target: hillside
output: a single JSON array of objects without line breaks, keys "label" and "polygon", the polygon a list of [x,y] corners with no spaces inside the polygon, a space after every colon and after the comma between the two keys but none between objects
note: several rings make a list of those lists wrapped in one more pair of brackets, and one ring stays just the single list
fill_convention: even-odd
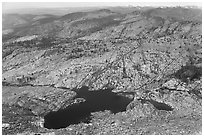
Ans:
[{"label": "hillside", "polygon": [[2,91],[3,115],[2,120],[5,126],[3,128],[3,134],[112,134],[143,134],[147,135],[152,134],[162,135],[185,134],[201,134],[202,118],[202,27],[202,12],[200,9],[181,7],[164,8],[142,7],[134,7],[127,9],[119,7],[105,9],[98,9],[93,11],[69,13],[61,16],[47,14],[39,15],[27,15],[11,14],[3,15],[3,34],[2,57],[2,81],[3,87]]}]

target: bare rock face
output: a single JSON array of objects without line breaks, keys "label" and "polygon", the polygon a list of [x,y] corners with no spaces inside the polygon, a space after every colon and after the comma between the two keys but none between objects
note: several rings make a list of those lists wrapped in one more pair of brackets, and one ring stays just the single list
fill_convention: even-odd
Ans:
[{"label": "bare rock face", "polygon": [[180,85],[179,84],[178,80],[174,79],[172,79],[168,81],[161,86],[168,88],[169,89],[176,89],[176,86]]},{"label": "bare rock face", "polygon": [[153,112],[157,109],[155,109],[154,105],[149,102],[145,102],[145,103],[140,101],[136,99],[130,103],[127,107],[127,111],[134,111],[135,115],[135,117],[147,117],[153,114]]},{"label": "bare rock face", "polygon": [[[160,19],[152,17],[146,18],[141,15],[137,16],[133,18],[124,18],[120,25],[110,26],[99,31],[91,33],[94,35],[99,33],[102,35],[98,38],[94,39],[85,38],[66,43],[58,44],[40,50],[37,48],[24,48],[12,52],[3,59],[3,81],[11,83],[41,85],[55,85],[55,87],[63,87],[72,88],[84,86],[87,86],[94,90],[105,88],[108,86],[115,88],[118,90],[124,90],[133,87],[136,89],[141,87],[146,83],[150,83],[155,80],[158,81],[176,72],[184,66],[190,65],[197,65],[201,63],[201,56],[200,52],[201,46],[201,34],[199,31],[201,23],[187,22],[181,22],[169,20],[163,21]],[[196,70],[190,70],[187,72],[183,73],[181,77],[185,77],[187,75],[194,74]],[[117,33],[118,37],[115,37]]]},{"label": "bare rock face", "polygon": [[[194,115],[201,116],[202,108],[201,104],[202,98],[202,31],[201,12],[197,9],[179,8],[162,8],[138,11],[126,14],[121,14],[105,10],[85,13],[81,12],[68,14],[64,16],[45,20],[31,21],[25,28],[11,29],[16,32],[8,33],[7,41],[3,43],[2,74],[3,87],[2,92],[2,96],[3,104],[16,105],[24,108],[39,116],[44,116],[51,111],[57,111],[75,103],[81,103],[85,102],[85,98],[77,98],[77,93],[71,89],[78,89],[84,86],[89,88],[88,90],[96,91],[106,89],[113,89],[113,91],[135,99],[127,107],[127,117],[132,117],[137,119],[145,117],[158,117],[161,115],[179,117]],[[35,34],[35,38],[29,39]],[[9,125],[4,125],[5,128]],[[24,22],[22,24],[28,24]]]},{"label": "bare rock face", "polygon": [[[137,115],[142,115],[142,117],[148,117],[147,110],[149,113],[158,117],[161,117],[158,115],[164,112],[168,114],[168,116],[181,117],[185,116],[194,115],[201,116],[202,114],[202,95],[200,81],[195,81],[191,84],[187,84],[178,79],[174,78],[172,78],[158,88],[152,88],[152,90],[141,91],[136,91],[135,99],[127,106],[127,110],[132,111],[137,110]],[[151,109],[152,107],[152,111],[148,111]]]},{"label": "bare rock face", "polygon": [[3,102],[4,104],[15,105],[25,108],[31,111],[36,115],[42,116],[45,115],[51,111],[56,111],[62,108],[65,108],[75,101],[74,100],[76,93],[73,91],[66,90],[62,89],[58,89],[50,87],[36,87],[26,86],[24,87],[3,87],[3,97],[4,95]]}]

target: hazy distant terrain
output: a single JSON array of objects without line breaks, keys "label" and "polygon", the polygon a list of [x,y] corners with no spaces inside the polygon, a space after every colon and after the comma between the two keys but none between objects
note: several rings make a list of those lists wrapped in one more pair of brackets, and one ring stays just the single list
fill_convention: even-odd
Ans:
[{"label": "hazy distant terrain", "polygon": [[45,14],[60,15],[64,15],[70,13],[83,11],[84,12],[93,10],[97,10],[99,8],[97,7],[66,7],[64,8],[29,8],[19,9],[15,9],[3,10],[3,14],[17,14],[15,13],[22,14],[34,14],[38,15]]},{"label": "hazy distant terrain", "polygon": [[143,134],[147,135],[158,134],[168,135],[171,134],[201,134],[202,120],[202,28],[202,9],[194,7],[130,7],[103,7],[67,8],[33,9],[15,10],[3,13],[2,18],[2,81],[3,85],[2,90],[2,108],[3,134],[109,134],[132,134],[136,135]]}]

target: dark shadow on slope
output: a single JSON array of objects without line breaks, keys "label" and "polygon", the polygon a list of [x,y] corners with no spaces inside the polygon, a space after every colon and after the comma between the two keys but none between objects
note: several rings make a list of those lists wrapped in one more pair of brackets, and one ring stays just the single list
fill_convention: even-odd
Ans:
[{"label": "dark shadow on slope", "polygon": [[70,125],[71,124],[76,124],[82,122],[89,123],[91,112],[95,112],[100,111],[109,110],[113,113],[117,113],[126,110],[126,107],[132,100],[126,97],[120,96],[115,93],[111,92],[113,90],[111,89],[93,91],[89,91],[87,87],[83,87],[74,91],[78,94],[77,97],[80,98],[84,98],[86,101],[82,103],[76,104],[73,105],[66,108],[67,109],[60,110],[56,112],[52,112],[48,114],[44,117],[45,119],[44,127],[45,127],[49,129],[55,129],[64,128]]},{"label": "dark shadow on slope", "polygon": [[176,78],[177,78],[184,82],[188,82],[189,80],[191,81],[195,79],[200,79],[202,75],[202,67],[197,67],[192,65],[190,66],[184,66],[180,69],[174,74]]}]

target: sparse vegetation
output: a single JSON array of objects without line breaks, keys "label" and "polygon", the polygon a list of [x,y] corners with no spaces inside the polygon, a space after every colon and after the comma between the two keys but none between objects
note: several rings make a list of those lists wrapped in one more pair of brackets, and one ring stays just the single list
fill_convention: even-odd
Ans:
[{"label": "sparse vegetation", "polygon": [[[3,134],[117,134],[197,134],[201,132],[202,106],[202,31],[201,10],[193,8],[173,7],[156,8],[150,7],[134,7],[124,8],[116,7],[114,8],[83,12],[78,12],[67,14],[62,16],[46,15],[3,15],[3,29],[12,29],[11,33],[7,33],[3,34],[2,54],[2,82],[3,87],[2,92],[2,107]],[[43,125],[43,120],[46,114],[64,111],[69,112],[69,114],[83,120],[70,125],[66,123],[63,129],[46,129]],[[120,95],[124,100],[116,98],[110,100],[110,102],[114,100],[123,102],[127,102],[127,98],[132,99],[131,103],[123,107],[123,112],[118,112],[114,114],[106,110],[103,105],[108,106],[114,105],[115,101],[107,105],[106,97],[101,98],[96,92],[100,94],[106,94],[109,89],[110,93]],[[89,112],[87,116],[71,114],[67,109],[73,106],[79,106],[86,103],[91,100],[94,108],[97,101],[101,101],[96,110],[84,111]],[[95,96],[96,100],[86,98],[88,94]],[[69,117],[62,115],[65,121],[69,121]],[[81,96],[76,92],[81,91]],[[87,106],[86,109],[93,109]],[[84,110],[83,106],[80,110]]]}]

